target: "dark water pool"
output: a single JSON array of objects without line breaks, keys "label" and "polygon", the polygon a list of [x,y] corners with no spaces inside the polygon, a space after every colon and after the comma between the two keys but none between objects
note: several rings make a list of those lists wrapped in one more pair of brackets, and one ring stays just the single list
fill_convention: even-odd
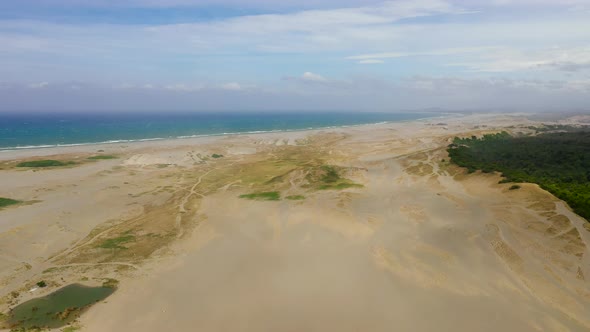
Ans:
[{"label": "dark water pool", "polygon": [[95,303],[100,301],[106,298],[114,292],[116,288],[108,287],[90,287],[78,284],[71,284],[43,297],[33,299],[25,302],[12,309],[9,315],[7,322],[10,327],[16,327],[31,328],[35,327],[50,328],[56,328],[61,327],[75,320],[83,310]]}]

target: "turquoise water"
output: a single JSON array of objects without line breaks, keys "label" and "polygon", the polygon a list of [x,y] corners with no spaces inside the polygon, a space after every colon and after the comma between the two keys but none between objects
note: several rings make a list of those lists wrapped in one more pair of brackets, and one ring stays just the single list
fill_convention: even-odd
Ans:
[{"label": "turquoise water", "polygon": [[423,113],[292,113],[156,113],[80,114],[0,114],[0,150],[67,145],[133,141],[227,134],[311,129],[413,120],[423,118],[437,116],[437,114]]}]

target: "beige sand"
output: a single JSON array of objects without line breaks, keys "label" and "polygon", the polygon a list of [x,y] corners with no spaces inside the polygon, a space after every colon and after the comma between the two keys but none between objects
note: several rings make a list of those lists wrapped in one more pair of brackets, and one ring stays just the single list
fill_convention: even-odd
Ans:
[{"label": "beige sand", "polygon": [[[468,174],[449,164],[444,147],[455,134],[479,134],[511,126],[511,131],[523,131],[531,122],[520,116],[479,115],[329,130],[7,152],[0,154],[5,161],[48,155],[80,160],[100,149],[120,157],[70,168],[33,171],[12,169],[0,171],[0,196],[26,200],[29,204],[0,210],[0,256],[1,310],[71,282],[99,283],[108,276],[122,281],[116,293],[84,314],[76,325],[87,331],[590,331],[590,292],[589,223],[572,213],[565,204],[531,183],[513,192],[498,183],[499,175]],[[314,190],[304,183],[311,169],[306,163],[307,159],[339,166],[346,177],[365,186],[338,190]],[[280,191],[282,195],[305,195],[305,200],[257,201],[242,199],[238,195],[270,188]],[[122,244],[129,249],[104,249],[99,244],[123,234],[134,234],[134,243]],[[27,292],[40,279],[49,281],[47,289]],[[218,159],[207,157],[214,153],[225,155]],[[19,290],[17,298],[9,294]]]}]

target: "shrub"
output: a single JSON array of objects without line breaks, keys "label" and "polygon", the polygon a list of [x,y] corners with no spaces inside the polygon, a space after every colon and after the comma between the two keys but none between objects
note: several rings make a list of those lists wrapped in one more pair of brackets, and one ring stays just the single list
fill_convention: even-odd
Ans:
[{"label": "shrub", "polygon": [[305,198],[305,196],[301,195],[293,195],[285,197],[287,200],[304,200]]},{"label": "shrub", "polygon": [[240,195],[239,197],[241,198],[253,200],[275,201],[281,200],[280,199],[280,193],[275,191],[271,192],[263,192],[248,194]]},{"label": "shrub", "polygon": [[18,204],[23,202],[17,200],[6,198],[4,198],[0,197],[0,208],[8,206]]},{"label": "shrub", "polygon": [[99,246],[100,248],[109,249],[127,249],[127,248],[121,245],[135,240],[135,237],[132,235],[125,235],[116,238],[108,239],[102,242]]},{"label": "shrub", "polygon": [[16,167],[27,167],[34,168],[53,167],[58,167],[72,165],[76,163],[70,161],[68,162],[64,162],[56,160],[37,160],[35,161],[30,161],[22,162],[16,165]]}]

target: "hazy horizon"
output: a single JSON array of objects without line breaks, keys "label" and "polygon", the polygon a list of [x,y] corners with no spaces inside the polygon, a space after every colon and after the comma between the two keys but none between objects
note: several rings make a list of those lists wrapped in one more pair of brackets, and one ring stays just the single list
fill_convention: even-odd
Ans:
[{"label": "hazy horizon", "polygon": [[305,110],[405,111],[438,108],[449,110],[554,111],[585,111],[590,98],[590,0],[467,1],[455,0],[384,1],[362,0],[283,1],[279,4],[264,0],[177,0],[173,1],[137,0],[120,3],[113,1],[27,0],[0,4],[0,112],[34,111],[145,110],[241,111],[246,110],[272,111]]}]

